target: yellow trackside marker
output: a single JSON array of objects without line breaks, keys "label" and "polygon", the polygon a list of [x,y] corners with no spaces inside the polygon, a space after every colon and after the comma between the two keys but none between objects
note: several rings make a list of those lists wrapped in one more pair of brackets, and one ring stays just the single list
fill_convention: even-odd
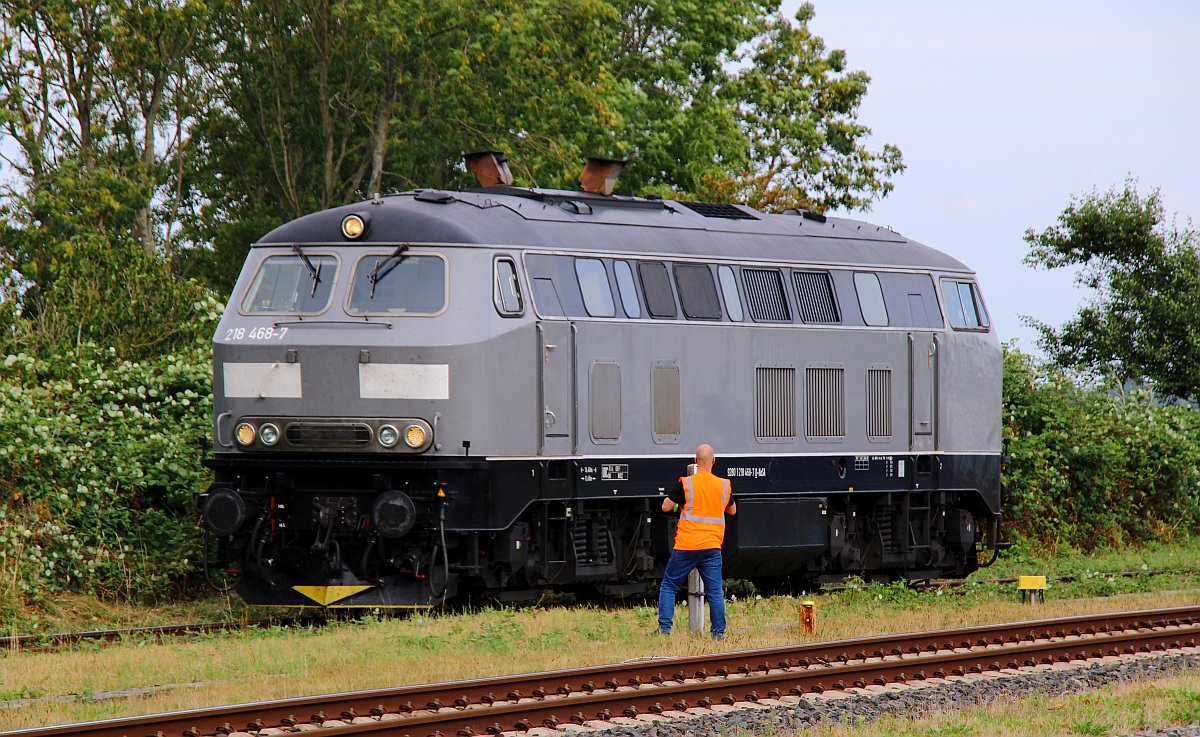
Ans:
[{"label": "yellow trackside marker", "polygon": [[354,595],[370,588],[370,585],[358,585],[354,586],[296,586],[292,588],[299,593],[313,600],[318,604],[326,606]]},{"label": "yellow trackside marker", "polygon": [[437,493],[437,497],[441,498],[445,498],[446,496],[444,489],[440,488],[439,488]]},{"label": "yellow trackside marker", "polygon": [[1044,603],[1045,599],[1045,592],[1047,585],[1045,576],[1021,575],[1018,579],[1017,587],[1024,602],[1030,604],[1035,603],[1035,598],[1039,603]]}]

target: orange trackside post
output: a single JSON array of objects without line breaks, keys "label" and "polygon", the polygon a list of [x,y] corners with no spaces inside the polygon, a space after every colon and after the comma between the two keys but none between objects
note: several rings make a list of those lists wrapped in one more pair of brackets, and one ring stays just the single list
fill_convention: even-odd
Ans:
[{"label": "orange trackside post", "polygon": [[811,600],[806,600],[801,602],[799,615],[800,629],[802,633],[811,633],[815,632],[816,624],[816,618],[815,603]]}]

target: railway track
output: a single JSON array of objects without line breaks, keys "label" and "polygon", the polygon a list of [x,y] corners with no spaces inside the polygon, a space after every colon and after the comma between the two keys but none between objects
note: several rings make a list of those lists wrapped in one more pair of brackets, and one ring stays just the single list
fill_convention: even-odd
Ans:
[{"label": "railway track", "polygon": [[[1008,585],[1017,583],[1017,577],[999,577],[1001,578],[959,579],[935,579],[912,581],[907,584],[916,590],[959,589],[974,585]],[[1183,575],[1196,574],[1200,569],[1187,568],[1185,569],[1156,569],[1104,572],[1096,572],[1092,575],[1098,578],[1147,578],[1165,575]],[[1047,578],[1050,583],[1078,582],[1087,579],[1088,575],[1074,574]],[[838,584],[821,586],[821,591],[828,592],[847,590],[852,586]]]},{"label": "railway track", "polygon": [[11,732],[10,737],[204,737],[247,733],[266,735],[315,730],[332,735],[371,733],[394,735],[481,735],[609,720],[615,717],[659,714],[797,696],[1099,658],[1193,647],[1200,643],[1200,606],[1061,618],[675,658],[654,659],[549,672],[337,694],[229,706]]},{"label": "railway track", "polygon": [[84,644],[110,644],[130,640],[160,639],[199,634],[211,634],[277,626],[293,626],[302,622],[310,623],[315,620],[295,618],[267,618],[235,622],[219,622],[197,623],[63,633],[27,635],[0,636],[0,655],[18,652],[49,652]]}]

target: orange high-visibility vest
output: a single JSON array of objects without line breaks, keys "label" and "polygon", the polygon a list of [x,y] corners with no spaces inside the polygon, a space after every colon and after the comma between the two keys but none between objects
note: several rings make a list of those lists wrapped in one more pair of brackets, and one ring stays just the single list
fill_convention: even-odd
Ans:
[{"label": "orange high-visibility vest", "polygon": [[690,476],[681,478],[684,488],[685,500],[676,529],[675,550],[699,550],[716,549],[721,548],[725,531],[724,511],[731,497],[730,482],[707,472],[700,472]]}]

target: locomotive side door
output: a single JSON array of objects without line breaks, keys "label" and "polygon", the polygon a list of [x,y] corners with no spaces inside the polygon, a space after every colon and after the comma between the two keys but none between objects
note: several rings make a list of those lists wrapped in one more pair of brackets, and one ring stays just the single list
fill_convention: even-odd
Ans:
[{"label": "locomotive side door", "polygon": [[908,338],[910,366],[909,386],[910,451],[925,452],[936,450],[937,382],[938,343],[934,333],[909,333]]},{"label": "locomotive side door", "polygon": [[540,398],[541,454],[550,455],[571,455],[574,451],[576,397],[575,392],[575,326],[567,321],[541,321],[537,325]]}]

